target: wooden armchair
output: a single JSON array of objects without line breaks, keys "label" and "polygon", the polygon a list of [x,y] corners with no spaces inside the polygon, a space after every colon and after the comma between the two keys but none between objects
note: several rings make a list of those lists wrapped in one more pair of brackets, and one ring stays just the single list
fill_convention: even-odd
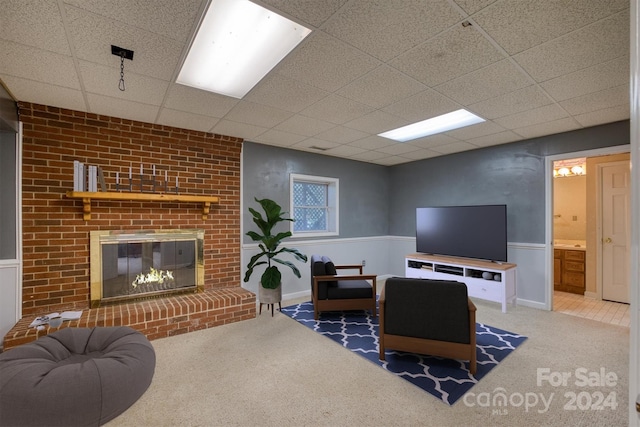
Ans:
[{"label": "wooden armchair", "polygon": [[[335,265],[327,256],[311,255],[311,290],[314,309],[314,317],[317,321],[320,312],[327,311],[356,310],[371,310],[372,316],[376,317],[376,275],[363,275],[363,266],[358,264],[354,265]],[[358,270],[358,274],[337,275],[338,270],[348,270]]]},{"label": "wooden armchair", "polygon": [[395,277],[386,280],[379,299],[380,312],[379,327],[379,358],[385,361],[385,348],[414,353],[431,355],[454,359],[469,360],[469,370],[471,374],[476,374],[476,324],[475,319],[476,307],[468,297],[466,284],[460,282],[423,279],[399,278]]}]

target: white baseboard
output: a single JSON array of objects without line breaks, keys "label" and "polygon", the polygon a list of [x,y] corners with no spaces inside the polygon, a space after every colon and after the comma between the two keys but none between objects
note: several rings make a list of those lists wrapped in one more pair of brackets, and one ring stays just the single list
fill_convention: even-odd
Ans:
[{"label": "white baseboard", "polygon": [[546,307],[545,303],[518,298],[517,297],[516,304],[519,305],[537,309],[548,311]]}]

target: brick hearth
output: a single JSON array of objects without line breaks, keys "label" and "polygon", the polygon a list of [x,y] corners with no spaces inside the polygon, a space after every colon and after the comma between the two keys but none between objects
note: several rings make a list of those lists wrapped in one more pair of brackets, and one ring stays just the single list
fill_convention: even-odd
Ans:
[{"label": "brick hearth", "polygon": [[204,292],[174,296],[84,310],[81,319],[74,321],[66,321],[58,328],[49,327],[40,331],[29,327],[35,316],[24,317],[9,331],[4,340],[4,350],[33,341],[52,332],[68,327],[118,326],[127,325],[145,334],[149,340],[162,338],[253,318],[256,316],[256,301],[255,294],[241,288],[212,289]]}]

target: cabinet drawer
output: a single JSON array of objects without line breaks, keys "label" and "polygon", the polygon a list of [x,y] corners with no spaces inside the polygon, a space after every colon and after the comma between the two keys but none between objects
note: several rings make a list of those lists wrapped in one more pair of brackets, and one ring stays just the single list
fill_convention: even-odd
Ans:
[{"label": "cabinet drawer", "polygon": [[469,296],[476,297],[488,300],[495,301],[501,301],[503,294],[503,286],[498,282],[494,282],[487,280],[483,283],[478,281],[473,281],[472,283],[468,283],[468,292]]},{"label": "cabinet drawer", "polygon": [[566,250],[564,254],[565,260],[575,260],[584,261],[585,257],[585,253],[584,251],[580,251]]},{"label": "cabinet drawer", "polygon": [[562,257],[562,253],[563,251],[559,249],[554,249],[554,258],[560,258]]},{"label": "cabinet drawer", "polygon": [[585,270],[585,266],[584,262],[569,261],[565,261],[564,264],[564,269],[569,271],[573,271],[584,272]]},{"label": "cabinet drawer", "polygon": [[585,284],[585,278],[584,274],[575,272],[565,272],[563,275],[563,284],[576,287],[584,288]]}]

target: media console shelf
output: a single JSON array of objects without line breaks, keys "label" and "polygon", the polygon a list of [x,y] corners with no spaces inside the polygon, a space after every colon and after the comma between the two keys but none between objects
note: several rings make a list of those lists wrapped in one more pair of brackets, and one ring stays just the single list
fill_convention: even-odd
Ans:
[{"label": "media console shelf", "polygon": [[502,312],[507,312],[507,302],[516,303],[516,265],[509,263],[495,263],[487,261],[416,253],[405,256],[405,277],[444,280],[455,280],[466,284],[469,296],[500,303],[502,307]]},{"label": "media console shelf", "polygon": [[82,199],[83,203],[83,218],[86,222],[91,219],[91,200],[138,201],[180,202],[189,202],[202,203],[202,219],[206,220],[209,213],[211,203],[217,203],[220,199],[216,196],[205,196],[182,194],[154,193],[115,192],[88,192],[68,191],[65,197],[73,199]]}]

